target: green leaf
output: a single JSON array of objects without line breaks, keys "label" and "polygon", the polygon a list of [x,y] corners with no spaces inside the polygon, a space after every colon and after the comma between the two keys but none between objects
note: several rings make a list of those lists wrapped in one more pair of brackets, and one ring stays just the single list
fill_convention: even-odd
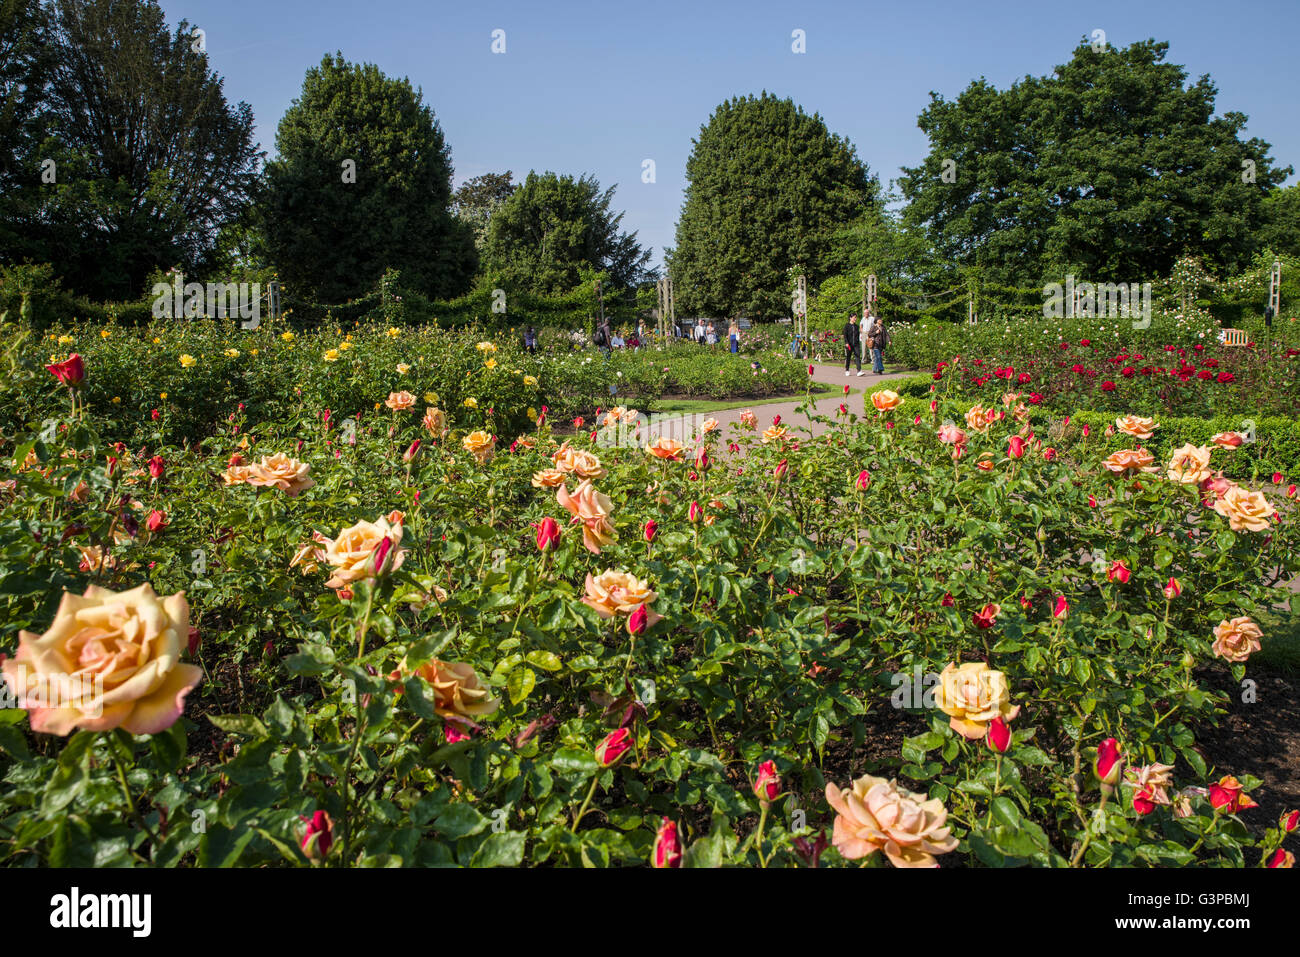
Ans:
[{"label": "green leaf", "polygon": [[209,715],[208,720],[221,730],[250,737],[261,738],[269,737],[269,731],[260,719],[252,715],[234,714],[226,715]]},{"label": "green leaf", "polygon": [[443,836],[450,840],[455,840],[481,832],[490,824],[490,820],[468,804],[461,802],[446,805],[435,818],[434,826]]},{"label": "green leaf", "polygon": [[507,688],[512,704],[518,704],[527,698],[535,686],[536,682],[536,673],[528,668],[519,668],[511,673],[507,682]]},{"label": "green leaf", "polygon": [[522,832],[505,831],[491,834],[476,851],[470,863],[470,867],[516,867],[522,862],[527,838]]}]

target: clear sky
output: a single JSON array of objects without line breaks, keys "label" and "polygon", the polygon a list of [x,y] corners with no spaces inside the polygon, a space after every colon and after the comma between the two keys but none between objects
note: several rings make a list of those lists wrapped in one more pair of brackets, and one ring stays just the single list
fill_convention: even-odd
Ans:
[{"label": "clear sky", "polygon": [[[980,75],[1002,89],[1025,75],[1044,75],[1067,60],[1078,42],[1099,28],[1116,47],[1152,37],[1171,43],[1167,60],[1184,66],[1192,80],[1208,72],[1219,89],[1217,109],[1248,114],[1247,134],[1270,142],[1275,163],[1300,167],[1300,95],[1295,48],[1300,29],[1300,1],[1262,0],[1249,4],[1196,0],[1100,0],[1086,4],[1041,0],[861,0],[854,2],[667,0],[640,2],[335,0],[161,0],[171,26],[183,19],[205,30],[208,53],[230,100],[251,103],[262,148],[273,156],[277,121],[300,91],[303,74],[328,52],[341,51],[349,61],[374,62],[388,75],[408,77],[432,107],[451,146],[456,185],[477,174],[510,170],[518,181],[530,170],[593,174],[603,186],[617,185],[614,203],[659,263],[663,247],[671,245],[685,185],[684,168],[694,139],[714,108],[729,97],[768,90],[821,114],[832,131],[848,137],[885,186],[928,151],[916,120],[934,90],[950,100]],[[505,54],[492,53],[493,30],[505,30]],[[642,183],[643,160],[654,159],[656,182]],[[792,52],[795,29],[804,30],[806,53]]]}]

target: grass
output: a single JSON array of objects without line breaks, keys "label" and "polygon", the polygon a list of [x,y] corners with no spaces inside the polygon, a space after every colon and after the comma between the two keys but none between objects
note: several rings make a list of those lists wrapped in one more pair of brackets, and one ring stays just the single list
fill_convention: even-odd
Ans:
[{"label": "grass", "polygon": [[[723,411],[739,408],[750,408],[769,404],[782,403],[799,400],[803,397],[804,393],[750,400],[678,399],[656,402],[652,411],[657,414],[696,414]],[[811,392],[818,397],[831,394],[843,395],[843,389],[819,383]],[[851,389],[850,395],[861,393],[861,389]]]},{"label": "grass", "polygon": [[1264,636],[1261,642],[1261,650],[1251,658],[1251,665],[1257,664],[1268,669],[1291,675],[1300,675],[1300,607],[1293,597],[1290,608],[1274,608],[1255,616]]}]

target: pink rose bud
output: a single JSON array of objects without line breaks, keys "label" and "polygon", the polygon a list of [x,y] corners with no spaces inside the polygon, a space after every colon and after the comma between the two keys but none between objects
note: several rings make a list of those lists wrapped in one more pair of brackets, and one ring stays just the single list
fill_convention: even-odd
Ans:
[{"label": "pink rose bud", "polygon": [[999,715],[990,723],[987,735],[987,741],[991,749],[999,753],[1005,753],[1011,742],[1011,730],[1008,723]]},{"label": "pink rose bud", "polygon": [[1292,810],[1283,814],[1278,823],[1284,832],[1294,832],[1300,824],[1300,810]]},{"label": "pink rose bud", "polygon": [[1017,459],[1022,457],[1026,448],[1026,441],[1020,436],[1016,435],[1011,437],[1009,441],[1008,457]]},{"label": "pink rose bud", "polygon": [[1048,447],[1043,450],[1043,458],[1047,461],[1052,461],[1056,459],[1058,454],[1054,447]]},{"label": "pink rose bud", "polygon": [[421,446],[421,440],[416,438],[410,445],[403,455],[403,461],[408,463],[411,462],[418,452]]},{"label": "pink rose bud", "polygon": [[164,513],[157,510],[152,510],[146,522],[146,526],[150,532],[156,532],[163,528],[167,525],[166,517]]},{"label": "pink rose bud", "polygon": [[1295,498],[1297,495],[1297,484],[1290,484],[1287,489],[1286,494],[1288,498]]},{"label": "pink rose bud", "polygon": [[73,354],[63,362],[45,366],[47,370],[60,382],[70,387],[77,387],[84,380],[84,364],[82,358],[77,354]]},{"label": "pink rose bud", "polygon": [[653,847],[652,860],[652,868],[680,868],[682,858],[682,850],[676,824],[664,816],[658,829]]},{"label": "pink rose bud", "polygon": [[1279,847],[1268,863],[1268,868],[1273,869],[1289,869],[1294,867],[1295,859],[1293,853],[1284,849]]},{"label": "pink rose bud", "polygon": [[1111,565],[1107,572],[1107,581],[1118,581],[1122,584],[1126,584],[1130,579],[1132,573],[1123,560],[1116,560]]},{"label": "pink rose bud", "polygon": [[1064,595],[1059,595],[1056,600],[1053,612],[1053,617],[1058,620],[1063,620],[1067,618],[1069,607],[1068,603]]},{"label": "pink rose bud", "polygon": [[534,525],[536,529],[536,543],[538,551],[544,552],[557,546],[562,533],[558,523],[549,516]]},{"label": "pink rose bud", "polygon": [[631,747],[633,743],[631,728],[624,727],[616,730],[605,737],[597,746],[594,753],[595,758],[602,767],[609,767],[616,763]]},{"label": "pink rose bud", "polygon": [[1097,508],[1098,504],[1097,500],[1094,495],[1090,494],[1088,497],[1089,505],[1092,508]]},{"label": "pink rose bud", "polygon": [[1280,472],[1274,472],[1272,478],[1272,480],[1275,485],[1279,485],[1283,482],[1284,478],[1283,474]]},{"label": "pink rose bud", "polygon": [[332,831],[332,821],[327,812],[318,810],[309,818],[301,818],[308,823],[301,842],[301,848],[303,852],[310,860],[317,861],[323,860],[328,854],[333,842]]},{"label": "pink rose bud", "polygon": [[871,483],[871,475],[869,471],[864,469],[860,471],[855,481],[856,488],[861,491],[867,490]]},{"label": "pink rose bud", "polygon": [[456,722],[447,719],[444,723],[444,736],[447,744],[454,744],[471,738],[470,733]]},{"label": "pink rose bud", "polygon": [[1171,577],[1163,590],[1164,594],[1167,600],[1172,600],[1180,596],[1182,592],[1182,587],[1176,578]]},{"label": "pink rose bud", "polygon": [[573,426],[577,429],[582,429],[584,425],[584,418],[580,416],[573,419]]},{"label": "pink rose bud", "polygon": [[392,539],[385,535],[376,546],[373,553],[373,567],[375,575],[382,575],[391,570],[391,555],[393,547]]},{"label": "pink rose bud", "polygon": [[1090,434],[1090,427],[1087,423],[1083,427],[1083,435],[1086,439]]},{"label": "pink rose bud", "polygon": [[646,629],[648,622],[648,614],[645,604],[641,603],[636,607],[628,618],[627,627],[629,634],[636,636],[642,634]]},{"label": "pink rose bud", "polygon": [[643,537],[646,542],[652,542],[657,535],[658,527],[657,523],[652,518],[645,523],[643,531]]},{"label": "pink rose bud", "polygon": [[702,447],[696,451],[694,461],[696,467],[701,470],[707,470],[711,463],[706,449]]},{"label": "pink rose bud", "polygon": [[761,763],[758,769],[758,775],[753,784],[753,790],[762,805],[766,805],[780,794],[780,779],[775,764],[771,759]]},{"label": "pink rose bud", "polygon": [[165,471],[165,461],[161,455],[155,455],[149,460],[148,465],[149,471],[153,479],[160,479],[163,475]]},{"label": "pink rose bud", "polygon": [[773,427],[779,426],[782,417],[778,414],[773,417]]},{"label": "pink rose bud", "polygon": [[930,403],[930,410],[932,414],[937,413],[938,408],[938,404],[937,400],[932,400]]},{"label": "pink rose bud", "polygon": [[698,522],[702,514],[702,510],[697,501],[692,501],[688,510],[688,515],[689,521],[693,523]]},{"label": "pink rose bud", "polygon": [[151,419],[154,421],[158,421],[161,416],[160,412],[157,408],[151,409]]},{"label": "pink rose bud", "polygon": [[776,467],[774,471],[774,475],[778,482],[784,478],[788,471],[788,462],[784,458]]},{"label": "pink rose bud", "polygon": [[1098,748],[1097,759],[1094,768],[1096,775],[1104,784],[1113,785],[1118,782],[1122,756],[1116,739],[1112,737],[1104,740]]}]

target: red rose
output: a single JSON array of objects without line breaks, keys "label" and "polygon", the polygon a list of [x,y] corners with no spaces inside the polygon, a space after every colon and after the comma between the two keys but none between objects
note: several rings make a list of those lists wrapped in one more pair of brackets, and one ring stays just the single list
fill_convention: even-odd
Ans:
[{"label": "red rose", "polygon": [[47,370],[60,382],[72,388],[80,385],[84,378],[84,364],[79,354],[72,354],[66,361],[45,366]]},{"label": "red rose", "polygon": [[555,547],[558,543],[562,534],[557,522],[549,516],[533,526],[536,530],[536,544],[538,551],[544,552]]},{"label": "red rose", "polygon": [[1098,748],[1094,770],[1098,777],[1104,784],[1113,785],[1119,780],[1120,766],[1122,756],[1116,739],[1112,737],[1104,740]]},{"label": "red rose", "polygon": [[654,841],[652,859],[652,868],[677,868],[681,867],[682,850],[675,822],[670,821],[667,817],[663,817]]},{"label": "red rose", "polygon": [[780,794],[780,779],[775,764],[771,759],[761,763],[758,769],[758,775],[753,784],[753,791],[763,805],[775,799]]},{"label": "red rose", "polygon": [[301,843],[301,848],[303,852],[310,860],[317,861],[324,859],[328,854],[333,841],[332,834],[332,821],[327,812],[318,810],[314,812],[310,819],[304,817],[300,819],[308,822]]},{"label": "red rose", "polygon": [[605,737],[597,746],[593,756],[602,767],[609,767],[616,763],[631,747],[633,743],[631,728],[624,727],[616,730]]},{"label": "red rose", "polygon": [[999,753],[1004,753],[1008,748],[1011,742],[1011,730],[1008,723],[999,715],[993,719],[989,726],[987,734],[987,741],[991,749]]}]

